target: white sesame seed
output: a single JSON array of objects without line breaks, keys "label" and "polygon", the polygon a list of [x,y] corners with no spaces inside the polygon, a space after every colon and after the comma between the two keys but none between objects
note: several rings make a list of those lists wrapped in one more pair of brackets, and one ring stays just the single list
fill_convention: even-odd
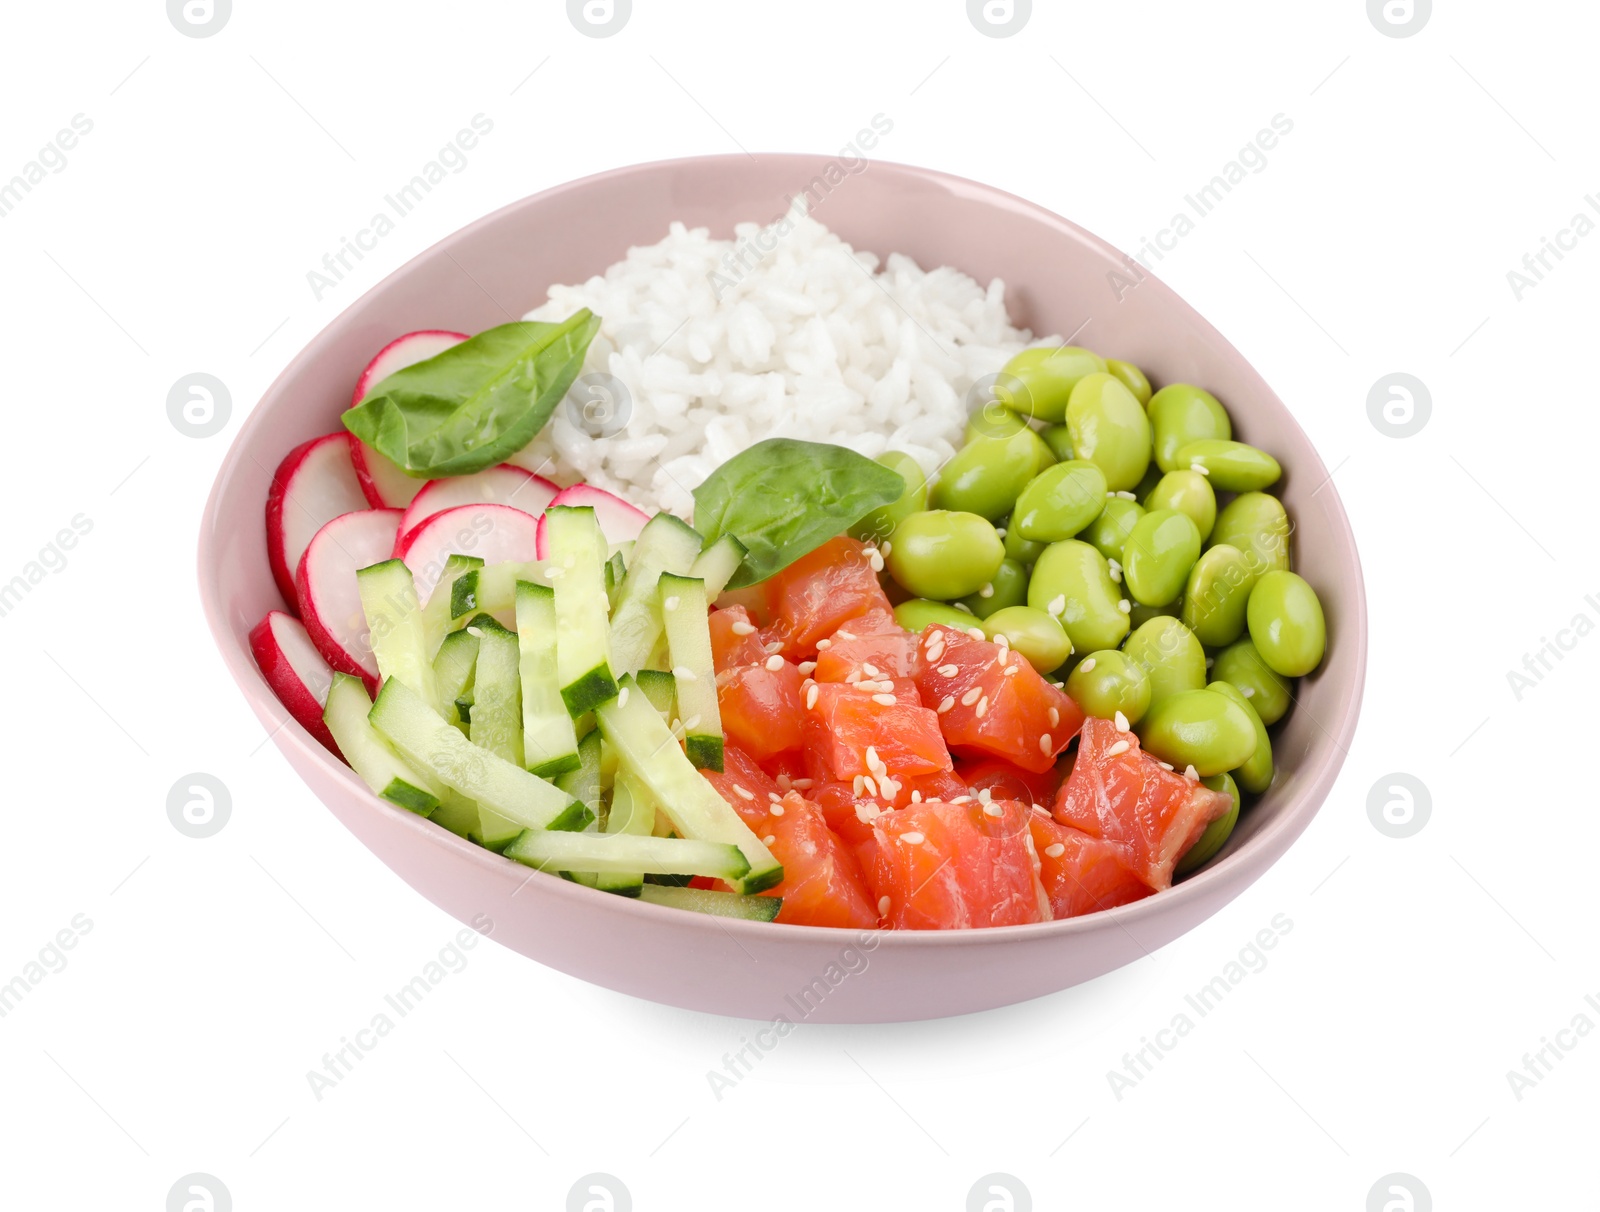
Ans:
[{"label": "white sesame seed", "polygon": [[630,688],[625,686],[620,691],[618,697],[618,708],[626,708],[630,693]]},{"label": "white sesame seed", "polygon": [[941,701],[937,709],[937,713],[942,714],[947,713],[952,710],[955,704],[955,700],[954,696],[945,696]]},{"label": "white sesame seed", "polygon": [[1113,490],[1108,490],[1105,495],[1108,499],[1112,499],[1117,497],[1118,493]]},{"label": "white sesame seed", "polygon": [[672,672],[675,678],[679,680],[692,682],[697,680],[696,676],[693,671],[685,666],[675,666]]},{"label": "white sesame seed", "polygon": [[547,580],[555,580],[564,574],[564,569],[558,566],[551,565],[544,570],[544,574]]},{"label": "white sesame seed", "polygon": [[971,628],[967,629],[967,633],[970,638],[981,641],[986,639],[985,634],[981,628],[975,626]]},{"label": "white sesame seed", "polygon": [[1058,689],[1064,689],[1064,682],[1057,680],[1053,680],[1048,683],[1054,688]]},{"label": "white sesame seed", "polygon": [[959,601],[948,603],[957,610],[970,615],[973,613],[970,607]]},{"label": "white sesame seed", "polygon": [[886,706],[895,705],[898,701],[894,694],[880,693],[872,695],[872,701],[877,704]]},{"label": "white sesame seed", "polygon": [[984,599],[988,599],[993,597],[995,590],[992,582],[987,582],[978,590],[978,596]]},{"label": "white sesame seed", "polygon": [[814,780],[809,778],[801,778],[791,780],[791,784],[794,789],[803,791],[811,789],[814,785]]},{"label": "white sesame seed", "polygon": [[947,664],[939,666],[937,670],[938,674],[944,677],[954,677],[959,671],[959,667],[954,664]]},{"label": "white sesame seed", "polygon": [[1085,672],[1092,672],[1097,663],[1096,658],[1090,656],[1080,663],[1079,668]]},{"label": "white sesame seed", "polygon": [[764,845],[771,846],[775,841],[775,836],[769,834],[761,839]]},{"label": "white sesame seed", "polygon": [[771,641],[764,644],[764,650],[769,654],[774,654],[781,653],[784,646],[781,641]]},{"label": "white sesame seed", "polygon": [[[997,633],[993,638],[993,642],[999,646],[1002,650],[1008,650],[1010,645],[1009,637],[1004,633]],[[1002,660],[1006,659],[1003,655]]]},{"label": "white sesame seed", "polygon": [[1210,473],[1209,469],[1200,459],[1196,458],[1191,460],[1190,469],[1208,477]]},{"label": "white sesame seed", "polygon": [[775,803],[779,801],[782,797],[775,791],[769,791],[767,794],[770,802]]},{"label": "white sesame seed", "polygon": [[756,798],[753,793],[741,784],[734,784],[733,789],[740,797],[748,801],[752,801]]},{"label": "white sesame seed", "polygon": [[1004,676],[1012,676],[1020,673],[1022,665],[1019,663],[1014,665],[1007,664],[1003,671]]},{"label": "white sesame seed", "polygon": [[882,555],[886,558],[892,553],[892,542],[885,540],[882,544],[880,549]]},{"label": "white sesame seed", "polygon": [[996,527],[996,536],[1004,539],[1007,534],[1007,528],[1003,527]]},{"label": "white sesame seed", "polygon": [[776,777],[775,781],[780,790],[787,792],[794,785],[793,782],[787,774],[781,773]]},{"label": "white sesame seed", "polygon": [[953,799],[949,802],[956,805],[965,804],[971,802],[974,798],[970,795],[963,795]]},{"label": "white sesame seed", "polygon": [[1116,729],[1120,732],[1125,732],[1129,731],[1129,723],[1126,716],[1121,710],[1116,710],[1114,717],[1114,722]]},{"label": "white sesame seed", "polygon": [[798,670],[804,675],[809,675],[815,672],[818,662],[814,661],[807,661],[799,663]]},{"label": "white sesame seed", "polygon": [[1121,599],[1118,605],[1121,612],[1125,614],[1131,614],[1131,602],[1127,599]]},{"label": "white sesame seed", "polygon": [[1053,740],[1049,733],[1045,733],[1041,735],[1039,744],[1042,753],[1048,756],[1052,754],[1054,749]]},{"label": "white sesame seed", "polygon": [[861,823],[869,825],[881,814],[882,810],[869,802],[858,802],[855,806],[855,814]]},{"label": "white sesame seed", "polygon": [[1122,569],[1115,561],[1111,561],[1109,565],[1109,575],[1112,582],[1118,584],[1122,583]]},{"label": "white sesame seed", "polygon": [[1170,763],[1162,761],[1157,763],[1164,769],[1168,771],[1172,771],[1176,768]]},{"label": "white sesame seed", "polygon": [[880,671],[877,667],[870,663],[863,663],[862,670],[868,678],[875,679],[880,676]]},{"label": "white sesame seed", "polygon": [[862,784],[864,789],[869,796],[877,797],[878,792],[878,788],[874,780],[871,776],[860,776],[862,780]]},{"label": "white sesame seed", "polygon": [[687,720],[682,721],[683,728],[686,733],[691,732],[701,724],[701,716],[698,714],[690,716]]},{"label": "white sesame seed", "polygon": [[841,639],[847,642],[855,641],[858,637],[853,633],[841,629],[835,633]]},{"label": "white sesame seed", "polygon": [[819,692],[817,685],[813,684],[807,689],[805,701],[805,705],[808,710],[816,708]]},{"label": "white sesame seed", "polygon": [[746,636],[752,634],[756,631],[756,627],[750,622],[743,620],[737,620],[732,624],[731,631],[735,634],[741,636]]},{"label": "white sesame seed", "polygon": [[892,902],[890,897],[886,895],[879,898],[877,905],[880,916],[886,916],[891,908]]},{"label": "white sesame seed", "polygon": [[1256,692],[1254,687],[1247,687],[1241,692],[1243,697],[1250,698],[1254,696]]},{"label": "white sesame seed", "polygon": [[1031,804],[1031,811],[1047,819],[1051,818],[1049,811],[1039,804]]},{"label": "white sesame seed", "polygon": [[883,572],[885,565],[884,558],[880,552],[875,549],[870,552],[869,559],[870,566],[874,572]]},{"label": "white sesame seed", "polygon": [[911,801],[913,804],[922,802],[922,796],[920,791],[914,789],[911,793]]},{"label": "white sesame seed", "polygon": [[881,760],[874,745],[869,745],[865,752],[865,760],[869,768],[874,767],[880,764]]},{"label": "white sesame seed", "polygon": [[1046,856],[1054,858],[1059,857],[1065,852],[1065,844],[1057,842],[1047,846],[1043,852]]},{"label": "white sesame seed", "polygon": [[911,831],[901,835],[901,840],[909,845],[921,845],[925,840],[924,836],[921,832]]},{"label": "white sesame seed", "polygon": [[863,776],[857,774],[853,779],[852,785],[853,793],[856,798],[860,798],[863,791]]},{"label": "white sesame seed", "polygon": [[481,628],[474,626],[469,626],[465,629],[468,634],[480,639],[485,635]]},{"label": "white sesame seed", "polygon": [[1137,495],[1131,491],[1125,490],[1117,491],[1117,497],[1124,500],[1137,501]]},{"label": "white sesame seed", "polygon": [[1182,776],[1187,780],[1193,782],[1199,782],[1199,776],[1194,766],[1190,764],[1185,769]]},{"label": "white sesame seed", "polygon": [[1128,752],[1130,748],[1130,744],[1126,741],[1118,741],[1107,748],[1105,756],[1109,758],[1120,756]]},{"label": "white sesame seed", "polygon": [[989,705],[988,696],[983,696],[979,701],[975,709],[975,714],[977,718],[982,719],[987,713]]},{"label": "white sesame seed", "polygon": [[1053,616],[1059,617],[1064,613],[1066,606],[1066,600],[1064,594],[1060,594],[1053,598],[1047,605],[1047,612]]},{"label": "white sesame seed", "polygon": [[963,706],[970,706],[977,702],[982,694],[981,688],[977,687],[973,687],[962,695],[960,701]]},{"label": "white sesame seed", "polygon": [[832,646],[832,641],[828,639],[817,640],[816,647],[819,653],[826,650]]},{"label": "white sesame seed", "polygon": [[667,611],[673,611],[677,610],[680,604],[680,597],[673,595],[666,598],[663,602],[663,609]]},{"label": "white sesame seed", "polygon": [[775,672],[780,670],[784,667],[785,661],[781,655],[774,654],[768,658],[765,664],[765,668],[769,671]]},{"label": "white sesame seed", "polygon": [[990,803],[985,803],[983,811],[985,815],[995,818],[999,818],[1003,816],[1003,810],[998,804]]}]

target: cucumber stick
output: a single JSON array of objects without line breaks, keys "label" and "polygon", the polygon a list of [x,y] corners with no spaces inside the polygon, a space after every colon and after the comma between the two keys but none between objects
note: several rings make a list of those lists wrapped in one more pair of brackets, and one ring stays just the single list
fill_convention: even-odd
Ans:
[{"label": "cucumber stick", "polygon": [[478,635],[463,630],[449,633],[441,644],[434,658],[433,667],[437,697],[446,722],[465,727],[468,716],[462,712],[462,700],[466,699],[473,683],[479,646]]},{"label": "cucumber stick", "polygon": [[578,765],[554,779],[556,786],[584,804],[598,822],[604,813],[604,789],[602,743],[599,731],[590,731],[577,746]]},{"label": "cucumber stick", "polygon": [[561,691],[558,649],[558,628],[555,592],[549,586],[523,581],[516,586],[517,641],[520,649],[521,723],[526,768],[545,778],[579,768],[580,760],[577,735]]},{"label": "cucumber stick", "polygon": [[750,869],[746,858],[735,845],[676,838],[658,838],[628,834],[613,835],[527,830],[505,849],[505,856],[545,871],[589,871],[604,874],[642,869],[669,874],[702,875],[732,881],[740,879]]},{"label": "cucumber stick", "polygon": [[722,772],[724,765],[724,736],[720,718],[708,616],[707,589],[704,580],[667,573],[661,576],[659,585],[662,613],[676,688],[676,706],[683,725],[687,757],[698,768]]},{"label": "cucumber stick", "polygon": [[769,922],[775,920],[782,905],[782,898],[767,896],[747,896],[718,891],[647,883],[641,886],[639,895],[641,899],[654,904],[713,915],[755,921]]},{"label": "cucumber stick", "polygon": [[[605,820],[605,834],[644,837],[652,837],[657,810],[649,792],[632,775],[622,772],[614,784],[611,805]],[[625,873],[601,873],[595,886],[600,890],[622,895],[638,896],[643,883],[644,871],[632,871]]]},{"label": "cucumber stick", "polygon": [[430,778],[405,761],[368,721],[371,701],[361,679],[342,673],[334,673],[323,718],[347,762],[377,795],[390,802],[425,816],[432,814],[439,806],[442,789]]},{"label": "cucumber stick", "polygon": [[632,774],[652,794],[658,807],[682,838],[736,844],[749,862],[749,872],[734,882],[736,892],[757,893],[782,881],[783,866],[688,760],[667,725],[630,677],[624,677],[618,697],[596,707],[597,721],[604,740],[618,751],[621,768]]},{"label": "cucumber stick", "polygon": [[618,694],[613,673],[611,639],[607,622],[609,599],[605,591],[604,567],[608,557],[608,547],[592,508],[560,506],[549,508],[544,516],[547,556],[544,574],[554,591],[556,651],[560,692],[570,716],[578,717]]},{"label": "cucumber stick", "polygon": [[695,560],[687,575],[704,580],[707,599],[715,602],[743,563],[748,550],[745,544],[732,535],[723,535],[703,551]]},{"label": "cucumber stick", "polygon": [[[424,700],[397,678],[386,681],[369,715],[371,723],[395,748],[402,757],[435,780],[528,829],[580,829],[591,819],[589,810],[575,798],[515,764],[478,747],[438,716]],[[660,724],[652,709],[651,719]]]},{"label": "cucumber stick", "polygon": [[646,669],[635,675],[636,684],[669,725],[677,718],[676,701],[676,681],[672,674],[664,670]]},{"label": "cucumber stick", "polygon": [[[486,614],[475,619],[468,629],[479,632],[480,646],[475,669],[474,699],[468,736],[473,744],[506,761],[524,766],[518,638]],[[480,803],[478,833],[482,845],[500,851],[525,827]]]},{"label": "cucumber stick", "polygon": [[701,535],[672,514],[658,513],[645,526],[638,537],[612,613],[611,630],[613,668],[619,673],[635,673],[649,665],[652,652],[663,633],[657,588],[662,573],[687,574],[701,550]]},{"label": "cucumber stick", "polygon": [[475,574],[458,580],[454,590],[450,610],[453,619],[458,620],[479,611],[490,613],[505,623],[514,618],[516,584],[521,580],[545,584],[544,567],[541,562],[505,562],[482,567]]},{"label": "cucumber stick", "polygon": [[382,679],[400,679],[431,705],[438,705],[430,650],[412,573],[401,559],[390,559],[357,571],[357,580],[360,598],[369,629],[369,639]]},{"label": "cucumber stick", "polygon": [[460,626],[455,622],[451,609],[455,586],[469,578],[475,579],[477,572],[485,564],[481,558],[453,553],[448,558],[443,571],[423,609],[424,623],[429,642],[429,654],[436,654],[447,635]]}]

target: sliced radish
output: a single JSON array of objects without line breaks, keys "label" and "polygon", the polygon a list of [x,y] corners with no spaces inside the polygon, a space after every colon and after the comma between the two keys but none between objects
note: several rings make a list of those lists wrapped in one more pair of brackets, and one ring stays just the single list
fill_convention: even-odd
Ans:
[{"label": "sliced radish", "polygon": [[[649,520],[649,515],[611,493],[587,484],[577,484],[561,491],[547,504],[560,506],[593,507],[604,537],[613,545],[637,539],[644,526]],[[544,524],[541,516],[538,559],[546,558],[544,548]]]},{"label": "sliced radish", "polygon": [[434,514],[394,543],[392,555],[404,560],[414,576],[419,600],[426,603],[451,554],[480,557],[486,564],[537,560],[539,518],[522,510],[501,504],[466,504]]},{"label": "sliced radish", "polygon": [[[369,363],[358,378],[352,397],[352,405],[359,404],[373,388],[395,372],[430,358],[468,339],[466,334],[441,330],[425,330],[406,334],[389,343]],[[375,508],[405,508],[428,481],[408,475],[385,456],[358,440],[353,455],[357,476],[368,503]]]},{"label": "sliced radish", "polygon": [[401,514],[400,510],[361,510],[336,517],[319,530],[306,549],[295,577],[302,618],[313,644],[335,670],[363,677],[371,693],[377,689],[377,668],[368,637],[368,629],[359,594],[356,571],[391,557]]},{"label": "sliced radish", "polygon": [[401,521],[399,542],[403,545],[409,532],[435,514],[456,507],[473,504],[505,504],[536,516],[542,513],[560,491],[556,485],[522,468],[510,465],[501,465],[467,476],[429,481],[407,507]]},{"label": "sliced radish", "polygon": [[368,503],[356,475],[352,459],[353,437],[344,431],[313,439],[296,447],[284,459],[274,474],[267,501],[266,521],[269,562],[278,587],[292,609],[296,603],[295,572],[303,554],[315,534],[333,517],[366,507]]},{"label": "sliced radish", "polygon": [[304,624],[287,613],[275,610],[269,612],[251,632],[249,638],[252,651],[265,678],[291,716],[336,756],[341,753],[323,719],[324,704],[331,684],[333,671],[313,643]]}]

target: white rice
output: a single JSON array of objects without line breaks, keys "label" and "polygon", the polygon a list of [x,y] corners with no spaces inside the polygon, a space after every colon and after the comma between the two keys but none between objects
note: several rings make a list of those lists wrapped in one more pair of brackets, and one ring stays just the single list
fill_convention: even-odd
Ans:
[{"label": "white rice", "polygon": [[1033,337],[1009,323],[1000,279],[984,287],[948,266],[926,272],[907,256],[891,254],[881,272],[876,255],[855,251],[815,220],[793,214],[767,227],[741,223],[732,242],[674,223],[660,244],[630,249],[626,258],[583,284],[554,286],[529,320],[560,320],[587,306],[603,319],[581,375],[607,374],[621,384],[616,415],[603,425],[584,418],[575,388],[542,433],[515,461],[566,482],[581,478],[646,508],[691,515],[693,490],[719,465],[754,443],[773,436],[835,442],[871,458],[891,449],[907,452],[931,475],[960,445],[970,409],[967,395],[976,380],[995,373]]}]

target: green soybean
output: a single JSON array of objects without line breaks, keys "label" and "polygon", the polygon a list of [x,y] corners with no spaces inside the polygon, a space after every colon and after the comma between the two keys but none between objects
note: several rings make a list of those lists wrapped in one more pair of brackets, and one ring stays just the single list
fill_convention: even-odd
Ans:
[{"label": "green soybean", "polygon": [[1068,540],[1048,545],[1034,566],[1028,592],[1028,605],[1058,618],[1077,652],[1118,647],[1129,631],[1128,616],[1120,609],[1120,589],[1111,579],[1108,561],[1094,546],[1078,540]]},{"label": "green soybean", "polygon": [[1281,476],[1281,466],[1274,457],[1262,450],[1244,443],[1221,439],[1204,439],[1190,442],[1178,449],[1176,457],[1178,466],[1203,471],[1209,478],[1214,489],[1241,493],[1261,490],[1275,483]]},{"label": "green soybean", "polygon": [[900,521],[911,514],[926,509],[928,493],[925,476],[916,460],[908,454],[897,451],[888,451],[878,457],[877,462],[901,475],[906,487],[901,497],[895,501],[871,511],[850,529],[851,536],[858,539],[880,541],[889,538]]},{"label": "green soybean", "polygon": [[1181,615],[1181,599],[1162,606],[1148,606],[1130,599],[1130,626],[1134,631],[1149,621],[1159,618],[1168,618],[1179,619]]},{"label": "green soybean", "polygon": [[1142,501],[1146,510],[1172,509],[1186,514],[1194,521],[1203,543],[1212,532],[1217,514],[1216,496],[1206,476],[1193,471],[1181,470],[1165,473]]},{"label": "green soybean", "polygon": [[1060,667],[1071,655],[1072,644],[1064,628],[1056,618],[1042,610],[1024,605],[1005,607],[988,616],[981,625],[991,640],[1004,635],[1010,647],[1026,659],[1040,673],[1048,673]]},{"label": "green soybean", "polygon": [[1025,567],[1015,559],[1005,558],[988,584],[975,593],[960,599],[962,605],[968,608],[974,617],[981,620],[1010,607],[1020,606],[1026,602],[1029,576]]},{"label": "green soybean", "polygon": [[1129,660],[1145,671],[1150,682],[1152,706],[1171,695],[1204,688],[1206,684],[1206,659],[1204,650],[1198,639],[1176,618],[1159,616],[1142,623],[1128,638],[1123,650]]},{"label": "green soybean", "polygon": [[1191,570],[1182,599],[1181,619],[1206,646],[1223,647],[1236,641],[1245,630],[1247,605],[1259,574],[1251,568],[1249,560],[1238,548],[1225,544],[1213,546],[1202,554]]},{"label": "green soybean", "polygon": [[1006,557],[1017,561],[1025,566],[1031,567],[1048,544],[1025,539],[1016,528],[1010,525],[1009,519],[1002,519],[999,528],[1004,530],[1004,544]]},{"label": "green soybean", "polygon": [[1094,651],[1077,664],[1066,680],[1065,691],[1088,715],[1112,720],[1119,710],[1132,725],[1143,718],[1151,702],[1151,687],[1148,673],[1125,653],[1114,649]]},{"label": "green soybean", "polygon": [[1266,727],[1255,708],[1251,699],[1245,697],[1239,689],[1230,682],[1214,680],[1208,684],[1208,689],[1224,694],[1247,712],[1256,730],[1257,744],[1254,753],[1233,772],[1240,786],[1253,794],[1264,793],[1270,786],[1274,772],[1272,748]]},{"label": "green soybean", "polygon": [[995,399],[991,398],[970,415],[965,428],[963,442],[968,443],[980,438],[1001,439],[1013,436],[1022,430],[1030,428],[1027,419]]},{"label": "green soybean", "polygon": [[1003,542],[987,519],[973,513],[940,509],[912,514],[899,524],[892,536],[885,563],[892,578],[912,595],[946,601],[966,597],[992,581],[1004,558]]},{"label": "green soybean", "polygon": [[1224,815],[1210,823],[1197,841],[1183,856],[1175,867],[1174,874],[1178,876],[1186,875],[1200,868],[1216,856],[1233,832],[1240,812],[1240,797],[1238,787],[1229,773],[1223,773],[1200,780],[1209,790],[1230,795],[1230,807]]},{"label": "green soybean", "polygon": [[1220,510],[1210,540],[1212,546],[1229,545],[1243,552],[1251,568],[1257,575],[1276,569],[1287,570],[1290,566],[1290,523],[1284,507],[1276,497],[1260,492],[1240,494]]},{"label": "green soybean", "polygon": [[1200,533],[1194,521],[1186,514],[1170,509],[1156,509],[1148,512],[1134,526],[1125,545],[1122,561],[1124,582],[1132,598],[1145,606],[1165,606],[1177,600],[1201,551]]},{"label": "green soybean", "polygon": [[1121,562],[1126,540],[1133,527],[1145,514],[1145,509],[1136,502],[1115,496],[1108,496],[1098,517],[1079,536],[1095,546],[1107,559]]},{"label": "green soybean", "polygon": [[1093,352],[1074,346],[1028,348],[1014,356],[1001,371],[1000,383],[1005,384],[1008,393],[1007,404],[1017,411],[1057,425],[1065,417],[1070,397],[1077,384],[1087,375],[1106,372],[1106,362]]},{"label": "green soybean", "polygon": [[1247,619],[1251,638],[1264,663],[1280,676],[1293,678],[1310,673],[1321,661],[1326,647],[1326,627],[1323,611],[1317,594],[1305,580],[1293,572],[1273,571],[1263,575],[1251,591],[1247,609]]},{"label": "green soybean", "polygon": [[898,624],[908,631],[919,633],[931,625],[951,626],[965,631],[977,625],[977,621],[974,617],[947,603],[921,598],[911,598],[894,607],[893,613]]},{"label": "green soybean", "polygon": [[1145,750],[1181,771],[1191,766],[1200,777],[1224,773],[1237,768],[1252,756],[1256,743],[1255,729],[1247,714],[1227,697],[1204,688],[1181,692],[1154,702],[1137,730]]},{"label": "green soybean", "polygon": [[1057,460],[1064,462],[1074,458],[1071,442],[1070,433],[1064,424],[1048,426],[1040,431],[1040,435],[1052,452]]},{"label": "green soybean", "polygon": [[1074,537],[1098,517],[1107,500],[1106,478],[1100,468],[1088,460],[1068,460],[1046,469],[1029,482],[1018,497],[1011,515],[1011,526],[1027,539],[1047,543]]},{"label": "green soybean", "polygon": [[1188,466],[1177,459],[1179,449],[1192,442],[1203,439],[1232,439],[1232,426],[1226,410],[1212,394],[1194,385],[1178,383],[1162,388],[1149,401],[1148,412],[1154,433],[1154,458],[1164,473]]},{"label": "green soybean", "polygon": [[1032,429],[1025,426],[1005,436],[978,436],[967,442],[943,468],[929,494],[929,502],[934,509],[974,513],[992,522],[1008,514],[1022,489],[1045,467],[1055,461],[1046,443]]},{"label": "green soybean", "polygon": [[1106,370],[1126,386],[1142,406],[1147,407],[1152,397],[1152,386],[1143,371],[1134,364],[1115,359],[1106,359]]},{"label": "green soybean", "polygon": [[1103,372],[1085,375],[1074,388],[1065,414],[1075,456],[1097,464],[1105,475],[1109,489],[1115,491],[1131,489],[1140,482],[1150,464],[1151,446],[1150,423],[1137,399],[1122,382],[1109,374]]},{"label": "green soybean", "polygon": [[1249,700],[1264,724],[1269,726],[1277,722],[1287,712],[1291,699],[1289,682],[1266,665],[1250,638],[1243,637],[1217,654],[1211,670],[1212,679],[1231,683]]}]

